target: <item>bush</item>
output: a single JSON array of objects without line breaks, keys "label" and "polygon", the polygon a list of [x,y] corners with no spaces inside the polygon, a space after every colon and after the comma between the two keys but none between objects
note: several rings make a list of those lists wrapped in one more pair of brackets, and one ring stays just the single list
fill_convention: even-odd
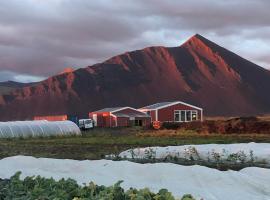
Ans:
[{"label": "bush", "polygon": [[182,200],[195,200],[192,195],[188,194],[184,195],[181,199]]},{"label": "bush", "polygon": [[[0,180],[0,200],[15,200],[13,199],[22,200],[52,200],[97,200],[101,199],[108,200],[175,200],[171,193],[166,189],[162,189],[157,193],[153,193],[147,188],[138,190],[133,188],[128,189],[130,190],[125,191],[120,185],[122,181],[117,182],[117,183],[110,187],[100,186],[97,185],[92,182],[87,185],[82,186],[78,185],[76,181],[71,179],[63,179],[56,181],[51,178],[49,179],[38,176],[34,177],[27,177],[23,180],[20,180],[20,172],[18,172],[8,180]],[[182,199],[185,197],[185,200],[192,200],[191,198],[187,199],[188,195],[185,195]]]},{"label": "bush", "polygon": [[270,132],[270,121],[264,121],[259,119],[255,117],[239,117],[237,118],[233,118],[226,120],[225,119],[221,120],[204,120],[203,122],[197,121],[190,122],[186,123],[166,122],[162,123],[162,128],[165,129],[178,130],[176,129],[190,130],[195,131],[199,133],[209,133],[230,134],[237,134],[252,133],[269,134]]},{"label": "bush", "polygon": [[202,129],[203,123],[199,121],[194,121],[192,122],[183,123],[179,122],[166,122],[162,123],[162,128],[167,129],[175,130],[180,129],[190,130],[194,131],[198,131]]}]

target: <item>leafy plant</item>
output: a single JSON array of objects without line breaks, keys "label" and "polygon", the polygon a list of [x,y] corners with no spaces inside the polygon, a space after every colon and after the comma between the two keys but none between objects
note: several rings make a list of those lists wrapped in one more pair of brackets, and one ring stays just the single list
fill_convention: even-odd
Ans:
[{"label": "leafy plant", "polygon": [[[123,181],[119,181],[112,186],[107,187],[105,186],[99,186],[91,182],[82,186],[78,185],[76,181],[72,179],[63,179],[56,181],[53,179],[44,178],[39,176],[34,177],[27,177],[23,180],[20,179],[21,172],[18,172],[8,180],[0,180],[0,200],[68,200],[134,200],[175,200],[172,194],[166,189],[162,189],[157,193],[153,193],[147,188],[139,190],[132,188],[126,191],[120,186]],[[191,195],[186,195],[181,199],[189,200],[193,200]]]},{"label": "leafy plant", "polygon": [[151,160],[151,159],[155,160],[156,158],[156,151],[152,148],[147,148],[147,150],[146,148],[144,152],[145,154],[145,158]]},{"label": "leafy plant", "polygon": [[191,146],[190,146],[186,149],[185,147],[184,151],[184,155],[185,159],[192,160],[190,161],[200,160],[200,156],[196,148]]},{"label": "leafy plant", "polygon": [[184,195],[181,199],[182,200],[195,200],[192,195],[188,194]]}]

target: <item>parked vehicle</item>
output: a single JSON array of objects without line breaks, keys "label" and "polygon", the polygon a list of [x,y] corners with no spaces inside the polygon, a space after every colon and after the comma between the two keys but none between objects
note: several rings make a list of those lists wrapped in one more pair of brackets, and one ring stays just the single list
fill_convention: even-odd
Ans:
[{"label": "parked vehicle", "polygon": [[91,119],[80,119],[75,115],[51,115],[49,116],[38,116],[34,117],[34,120],[39,120],[56,121],[64,121],[68,120],[74,122],[80,129],[85,130],[89,129],[94,128],[94,121]]},{"label": "parked vehicle", "polygon": [[94,128],[94,121],[91,119],[79,119],[79,123],[78,124],[80,125],[78,125],[80,129],[85,130]]}]

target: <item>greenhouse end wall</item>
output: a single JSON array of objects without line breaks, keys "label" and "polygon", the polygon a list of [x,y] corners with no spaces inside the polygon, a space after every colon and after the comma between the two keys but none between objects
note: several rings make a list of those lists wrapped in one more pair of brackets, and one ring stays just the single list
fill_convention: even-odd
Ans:
[{"label": "greenhouse end wall", "polygon": [[18,121],[4,122],[0,122],[0,138],[6,138],[27,137],[39,137],[58,136],[77,135],[81,135],[81,132],[78,126],[74,123],[70,121],[57,121],[51,122],[44,120],[40,120],[42,121]]}]

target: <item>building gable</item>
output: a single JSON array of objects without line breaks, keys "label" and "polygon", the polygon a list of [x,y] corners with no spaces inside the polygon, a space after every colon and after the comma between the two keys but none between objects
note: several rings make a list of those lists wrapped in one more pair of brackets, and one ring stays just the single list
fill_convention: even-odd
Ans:
[{"label": "building gable", "polygon": [[144,111],[157,110],[168,107],[175,105],[180,104],[187,106],[188,106],[195,109],[201,110],[203,109],[196,106],[180,101],[175,101],[173,102],[163,102],[154,104],[140,108],[139,110]]}]

